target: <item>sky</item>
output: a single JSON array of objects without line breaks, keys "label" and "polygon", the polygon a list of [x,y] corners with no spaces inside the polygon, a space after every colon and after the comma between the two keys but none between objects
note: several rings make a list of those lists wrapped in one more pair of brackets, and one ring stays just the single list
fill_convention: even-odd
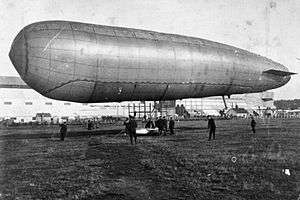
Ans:
[{"label": "sky", "polygon": [[300,99],[300,0],[294,0],[182,0],[75,0],[0,0],[0,76],[19,76],[11,63],[8,56],[11,44],[14,38],[23,27],[33,22],[49,20],[65,20],[107,25],[118,26],[150,30],[161,32],[185,35],[207,39],[235,46],[267,57],[288,67],[290,71],[298,73],[292,77],[288,84],[280,88],[273,90],[275,94],[274,99]]}]

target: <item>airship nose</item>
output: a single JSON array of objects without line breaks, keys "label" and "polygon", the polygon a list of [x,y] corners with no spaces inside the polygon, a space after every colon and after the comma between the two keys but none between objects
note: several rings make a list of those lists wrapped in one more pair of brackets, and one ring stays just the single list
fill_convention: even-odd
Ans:
[{"label": "airship nose", "polygon": [[279,70],[277,71],[281,72],[280,76],[281,74],[280,84],[279,82],[280,86],[286,85],[284,84],[288,83],[291,78],[291,74],[292,75],[296,73],[289,72],[289,70],[286,66],[279,64],[278,65]]},{"label": "airship nose", "polygon": [[13,64],[15,68],[23,79],[26,74],[27,68],[27,44],[25,35],[23,30],[19,32],[19,33],[14,40],[11,47],[9,54],[10,59]]},{"label": "airship nose", "polygon": [[291,75],[296,74],[292,72],[289,72],[288,68],[283,65],[279,63],[275,62],[272,61],[267,64],[265,70],[264,68],[263,74],[266,79],[265,80],[268,86],[267,90],[268,89],[272,89],[280,87],[286,84],[291,79]]}]

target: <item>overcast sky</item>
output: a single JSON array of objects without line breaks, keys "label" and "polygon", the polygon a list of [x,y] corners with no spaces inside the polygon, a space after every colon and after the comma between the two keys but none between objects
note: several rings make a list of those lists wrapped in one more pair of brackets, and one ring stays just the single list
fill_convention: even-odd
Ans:
[{"label": "overcast sky", "polygon": [[[193,36],[207,39],[231,45],[265,56],[286,66],[293,72],[300,73],[300,0],[218,0],[119,0],[117,1],[109,0],[0,0],[0,76],[19,76],[10,61],[8,55],[11,44],[14,38],[23,27],[34,22],[48,20],[68,20],[91,23],[106,25],[112,25],[142,29]],[[275,90],[275,99],[287,99],[300,98],[300,75],[295,75],[287,85]]]}]

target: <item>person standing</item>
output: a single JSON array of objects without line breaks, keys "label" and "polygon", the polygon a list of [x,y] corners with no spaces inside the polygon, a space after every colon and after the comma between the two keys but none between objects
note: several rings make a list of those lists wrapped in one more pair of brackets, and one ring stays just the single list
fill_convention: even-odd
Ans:
[{"label": "person standing", "polygon": [[133,145],[133,137],[134,139],[135,144],[137,144],[137,137],[136,132],[137,124],[134,118],[134,116],[130,116],[129,125],[130,130],[129,133],[131,145]]},{"label": "person standing", "polygon": [[157,116],[154,122],[155,127],[159,128],[158,127],[158,124],[159,118]]},{"label": "person standing", "polygon": [[166,135],[168,131],[168,122],[165,116],[164,116],[162,120],[162,123],[164,135]]},{"label": "person standing", "polygon": [[130,122],[129,118],[126,118],[126,119],[123,124],[124,124],[125,128],[125,130],[126,134],[130,135]]},{"label": "person standing", "polygon": [[173,119],[172,118],[171,116],[169,122],[169,126],[170,134],[173,135],[174,133],[174,129],[175,123]]},{"label": "person standing", "polygon": [[208,116],[208,123],[209,135],[209,140],[208,138],[209,142],[213,136],[213,140],[215,140],[215,133],[216,127],[214,119],[210,116]]},{"label": "person standing", "polygon": [[251,124],[252,132],[255,133],[256,132],[255,128],[256,124],[256,122],[254,118],[255,117],[252,117]]},{"label": "person standing", "polygon": [[88,120],[88,125],[87,123],[88,129],[88,130],[92,130],[92,124],[91,120]]},{"label": "person standing", "polygon": [[67,125],[65,121],[64,123],[60,124],[60,137],[61,141],[64,141],[67,131]]},{"label": "person standing", "polygon": [[157,126],[159,131],[159,135],[162,135],[163,129],[163,120],[161,116],[160,116],[158,120],[157,121],[156,126]]}]

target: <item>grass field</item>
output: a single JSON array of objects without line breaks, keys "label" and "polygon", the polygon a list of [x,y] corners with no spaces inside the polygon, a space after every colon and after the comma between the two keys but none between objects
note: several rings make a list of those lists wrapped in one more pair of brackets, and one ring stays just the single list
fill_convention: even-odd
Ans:
[{"label": "grass field", "polygon": [[[64,142],[50,136],[59,130],[53,128],[14,130],[0,130],[0,146],[1,150],[0,159],[1,172],[0,177],[0,199],[102,199],[106,200],[119,199],[131,200],[136,199],[144,200],[149,199],[157,200],[162,199],[220,199],[224,200],[245,199],[280,199],[285,200],[296,199],[300,198],[300,119],[294,119],[259,120],[256,135],[251,133],[248,120],[232,120],[216,121],[217,128],[215,141],[207,141],[206,121],[189,121],[176,123],[176,136],[148,137],[139,137],[137,145],[131,146],[127,137],[119,134],[92,135],[92,137],[73,135],[71,131]],[[49,135],[43,138],[26,136],[33,134]],[[118,130],[120,126],[112,128]],[[72,132],[77,129],[73,127]]]}]

